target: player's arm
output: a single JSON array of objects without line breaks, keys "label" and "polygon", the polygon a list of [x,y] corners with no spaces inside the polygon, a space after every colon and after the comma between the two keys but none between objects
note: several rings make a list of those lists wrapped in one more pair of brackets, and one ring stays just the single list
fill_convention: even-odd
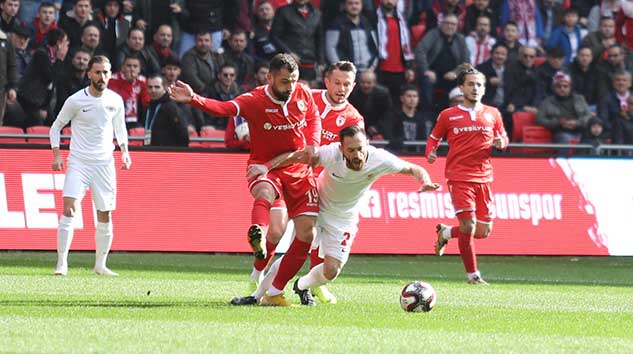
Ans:
[{"label": "player's arm", "polygon": [[411,175],[421,184],[421,189],[417,192],[424,192],[429,191],[436,190],[441,186],[437,183],[432,182],[430,176],[426,170],[420,166],[410,163],[406,162],[406,166],[399,172],[400,174]]},{"label": "player's arm", "polygon": [[232,101],[220,101],[203,97],[193,92],[193,89],[187,84],[179,80],[176,83],[169,86],[168,91],[172,100],[181,103],[187,103],[193,107],[201,110],[216,117],[232,117],[240,114],[238,105]]},{"label": "player's arm", "polygon": [[64,103],[56,119],[52,125],[49,134],[49,138],[54,158],[52,165],[52,169],[55,171],[59,171],[63,170],[64,166],[63,160],[60,153],[60,137],[63,127],[69,123],[79,107],[75,105],[73,100],[69,97]]},{"label": "player's arm", "polygon": [[318,148],[320,145],[320,141],[322,132],[321,119],[319,115],[317,107],[312,96],[308,91],[306,118],[307,126],[305,130],[307,147],[308,161],[313,166],[317,165]]},{"label": "player's arm", "polygon": [[122,153],[121,157],[123,164],[122,169],[129,170],[132,163],[130,155],[128,151],[128,138],[127,131],[125,123],[125,113],[124,104],[121,98],[117,96],[118,100],[116,104],[118,107],[117,113],[114,116],[112,121],[115,137],[120,148]]},{"label": "player's arm", "polygon": [[509,139],[505,130],[502,118],[500,113],[497,109],[495,112],[495,119],[494,132],[495,136],[493,140],[493,146],[499,150],[503,150],[507,147],[509,143]]},{"label": "player's arm", "polygon": [[441,113],[437,120],[436,124],[428,138],[425,151],[425,155],[429,163],[434,163],[437,158],[437,154],[436,151],[440,144],[443,137],[445,136],[447,128],[446,124],[446,120]]},{"label": "player's arm", "polygon": [[[295,163],[303,163],[307,164],[309,160],[305,149],[301,149],[303,150],[298,150],[284,153],[277,156],[264,164],[250,164],[247,169],[247,177],[249,180],[258,176],[267,174],[271,170],[288,165]],[[318,164],[318,154],[316,158]]]}]

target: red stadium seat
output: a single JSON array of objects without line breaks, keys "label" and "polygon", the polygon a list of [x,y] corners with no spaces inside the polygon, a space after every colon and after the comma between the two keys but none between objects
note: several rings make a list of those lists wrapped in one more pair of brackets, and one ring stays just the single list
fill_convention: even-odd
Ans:
[{"label": "red stadium seat", "polygon": [[[551,131],[545,127],[539,126],[523,126],[523,143],[530,144],[544,144],[551,143]],[[538,154],[551,153],[554,151],[550,149],[536,148],[526,148],[521,152],[531,154],[531,153]]]},{"label": "red stadium seat", "polygon": [[[24,130],[22,128],[16,127],[4,126],[0,126],[0,134],[24,134]],[[25,138],[10,138],[6,137],[8,138],[0,138],[0,144],[23,144],[27,142]]]},{"label": "red stadium seat", "polygon": [[[145,128],[141,127],[138,127],[134,128],[130,128],[127,134],[131,137],[141,137],[145,138]],[[143,146],[144,144],[144,140],[131,140],[130,138],[129,142],[129,146]]]},{"label": "red stadium seat", "polygon": [[[62,135],[72,136],[72,131],[71,127],[68,126],[62,129]],[[66,145],[70,144],[70,139],[68,138],[62,138],[60,141],[60,145]]]},{"label": "red stadium seat", "polygon": [[225,131],[204,127],[200,132],[200,137],[205,138],[221,138],[221,141],[211,141],[213,142],[208,141],[202,142],[202,147],[209,148],[225,148],[224,138],[225,136]]},{"label": "red stadium seat", "polygon": [[[203,144],[201,142],[195,141],[190,141],[188,145],[191,148],[198,148],[203,147]],[[198,132],[194,129],[189,129],[188,134],[190,139],[193,138],[197,138],[199,137]]]},{"label": "red stadium seat", "polygon": [[[44,135],[48,136],[50,132],[50,127],[46,126],[31,126],[26,129],[26,133],[28,134],[39,135]],[[49,145],[50,143],[50,139],[48,138],[27,138],[28,143],[35,144],[40,144]]]},{"label": "red stadium seat", "polygon": [[513,123],[512,140],[514,142],[521,142],[523,133],[523,127],[533,125],[535,125],[536,115],[535,113],[525,112],[514,112],[512,116]]}]

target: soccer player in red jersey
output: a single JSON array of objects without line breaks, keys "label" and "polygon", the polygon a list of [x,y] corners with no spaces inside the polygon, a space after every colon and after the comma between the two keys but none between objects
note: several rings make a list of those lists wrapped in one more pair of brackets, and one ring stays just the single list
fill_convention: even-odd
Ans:
[{"label": "soccer player in red jersey", "polygon": [[[192,106],[215,116],[228,117],[239,115],[246,119],[249,127],[251,146],[248,164],[264,164],[282,153],[306,149],[310,160],[315,159],[321,133],[321,122],[311,94],[307,87],[298,83],[299,77],[298,65],[289,54],[278,54],[270,61],[270,71],[268,75],[268,85],[261,86],[230,101],[224,102],[202,97],[194,93],[190,86],[180,81],[169,87],[170,97],[177,102],[188,103]],[[288,216],[294,221],[295,237],[286,253],[288,260],[281,263],[279,271],[265,298],[272,305],[289,305],[283,294],[283,290],[288,281],[297,273],[305,261],[316,232],[315,228],[316,216],[318,212],[318,194],[311,167],[297,163],[281,168],[272,170],[249,181],[249,188],[255,200],[253,206],[250,227],[247,236],[256,258],[262,259],[266,258],[264,236],[268,227],[271,203],[280,197],[282,193],[288,209]]]},{"label": "soccer player in red jersey", "polygon": [[[364,120],[362,116],[347,100],[355,85],[356,67],[350,61],[340,61],[331,65],[324,71],[326,90],[310,90],[318,110],[321,122],[321,145],[325,145],[339,141],[339,131],[348,126],[358,125],[364,129]],[[253,270],[251,274],[251,290],[254,291],[263,277],[263,272],[269,265],[274,255],[276,248],[286,229],[288,219],[285,213],[285,206],[282,202],[276,201],[271,210],[271,224],[266,237],[266,259],[255,259]],[[336,299],[324,286],[317,289],[313,289],[314,293],[321,302],[335,303]],[[318,257],[318,249],[314,249],[310,252],[311,256],[311,269],[324,261]],[[315,178],[320,173],[321,169],[317,169],[315,173]]]},{"label": "soccer player in red jersey", "polygon": [[491,185],[492,179],[491,148],[504,149],[508,144],[508,140],[500,113],[496,108],[482,104],[481,99],[485,92],[485,76],[468,64],[464,64],[457,78],[458,85],[464,94],[464,103],[444,110],[440,114],[428,140],[425,154],[429,163],[435,162],[437,158],[436,150],[442,139],[446,137],[449,147],[446,163],[445,174],[455,213],[459,221],[459,227],[452,227],[442,224],[436,225],[437,241],[435,247],[435,253],[441,257],[450,238],[457,238],[460,252],[468,277],[468,284],[486,284],[478,270],[473,238],[480,239],[488,237],[492,229],[492,219],[490,213],[492,198]]}]

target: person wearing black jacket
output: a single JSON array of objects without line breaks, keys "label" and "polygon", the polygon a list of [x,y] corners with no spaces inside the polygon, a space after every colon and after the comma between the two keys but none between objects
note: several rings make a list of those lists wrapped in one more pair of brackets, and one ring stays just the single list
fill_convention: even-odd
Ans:
[{"label": "person wearing black jacket", "polygon": [[536,48],[529,46],[521,47],[518,61],[509,64],[504,73],[503,88],[504,86],[504,101],[503,110],[508,113],[504,117],[504,124],[507,131],[512,131],[513,124],[511,116],[514,112],[523,111],[536,113],[541,100],[538,78],[534,65],[534,61],[536,56]]},{"label": "person wearing black jacket", "polygon": [[18,80],[18,75],[15,49],[8,40],[7,36],[4,32],[0,31],[0,126],[2,125],[7,101],[7,97],[11,101],[15,101],[16,97],[15,87]]},{"label": "person wearing black jacket", "polygon": [[71,64],[61,73],[56,86],[56,102],[54,112],[56,117],[67,98],[81,89],[89,86],[90,82],[86,75],[88,64],[92,56],[89,52],[83,49],[79,49],[73,54]]},{"label": "person wearing black jacket", "polygon": [[593,64],[593,55],[590,47],[580,47],[575,58],[570,67],[570,71],[572,79],[572,84],[574,92],[578,93],[584,96],[587,103],[595,113],[599,98],[598,93],[598,72]]},{"label": "person wearing black jacket", "polygon": [[496,44],[492,49],[491,58],[478,66],[477,69],[486,76],[486,88],[482,103],[497,107],[502,107],[504,100],[503,78],[506,67],[508,52],[508,48],[503,44]]},{"label": "person wearing black jacket", "polygon": [[182,12],[178,18],[182,31],[180,44],[179,55],[181,57],[190,49],[195,45],[195,33],[206,32],[211,33],[212,39],[212,52],[217,53],[221,53],[222,35],[223,28],[232,29],[237,17],[239,10],[239,5],[238,1],[216,0],[187,0],[185,4]]},{"label": "person wearing black jacket", "polygon": [[159,75],[154,75],[149,78],[147,82],[148,91],[151,98],[150,103],[146,112],[145,127],[146,131],[151,132],[151,140],[150,144],[153,146],[188,146],[189,140],[187,127],[188,123],[179,109],[176,103],[170,99],[166,89],[165,81],[163,77]]},{"label": "person wearing black jacket", "polygon": [[367,136],[374,140],[384,140],[389,137],[392,132],[393,122],[392,106],[393,106],[390,93],[386,87],[377,84],[376,74],[372,71],[364,71],[359,74],[359,83],[354,89],[349,97],[349,101],[359,112],[364,117]]},{"label": "person wearing black jacket", "polygon": [[319,66],[324,64],[323,35],[323,28],[321,22],[321,13],[310,4],[309,0],[295,0],[292,4],[278,8],[273,21],[271,33],[272,37],[278,48],[282,51],[290,54],[297,58],[300,66],[300,78],[309,81],[316,79]]}]

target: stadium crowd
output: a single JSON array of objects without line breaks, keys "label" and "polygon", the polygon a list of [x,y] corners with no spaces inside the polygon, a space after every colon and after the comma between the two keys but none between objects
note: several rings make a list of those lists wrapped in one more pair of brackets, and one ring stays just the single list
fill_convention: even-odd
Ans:
[{"label": "stadium crowd", "polygon": [[367,134],[374,140],[389,140],[391,149],[405,149],[404,141],[425,141],[441,109],[460,103],[460,91],[455,89],[458,65],[466,62],[475,65],[488,78],[483,103],[499,107],[511,141],[602,144],[633,144],[633,97],[631,93],[633,69],[633,0],[315,0],[56,0],[51,2],[27,0],[0,0],[0,126],[26,128],[51,125],[67,97],[88,84],[85,74],[89,60],[93,55],[106,55],[113,62],[113,75],[109,87],[124,98],[126,125],[132,136],[151,131],[150,145],[198,146],[187,139],[193,136],[223,136],[228,147],[248,148],[248,135],[244,133],[242,117],[215,117],[185,105],[171,102],[165,88],[181,79],[203,96],[226,101],[267,82],[268,62],[278,52],[288,52],[300,62],[300,78],[314,88],[323,88],[322,73],[327,64],[347,59],[358,67],[357,84],[349,100],[365,118]]}]

